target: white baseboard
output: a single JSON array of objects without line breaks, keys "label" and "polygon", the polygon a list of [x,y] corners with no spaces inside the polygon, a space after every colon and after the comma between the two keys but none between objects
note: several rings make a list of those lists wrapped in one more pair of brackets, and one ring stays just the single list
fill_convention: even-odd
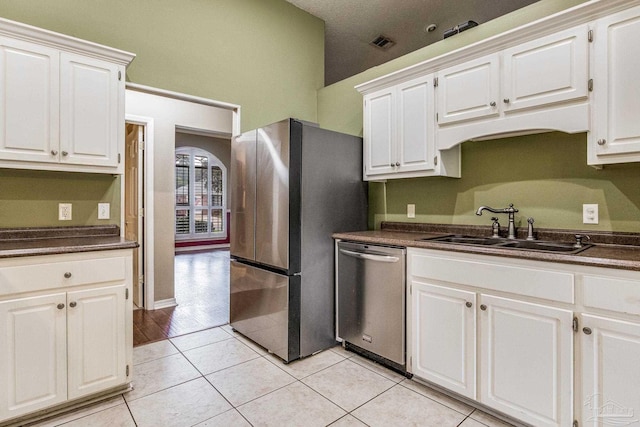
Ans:
[{"label": "white baseboard", "polygon": [[173,307],[178,305],[174,297],[169,299],[168,299],[156,301],[155,300],[153,309],[155,310],[165,308]]},{"label": "white baseboard", "polygon": [[214,249],[219,249],[230,248],[230,244],[226,243],[228,244],[216,244],[210,245],[194,246],[176,247],[175,249],[175,253],[181,253],[194,251],[198,251]]}]

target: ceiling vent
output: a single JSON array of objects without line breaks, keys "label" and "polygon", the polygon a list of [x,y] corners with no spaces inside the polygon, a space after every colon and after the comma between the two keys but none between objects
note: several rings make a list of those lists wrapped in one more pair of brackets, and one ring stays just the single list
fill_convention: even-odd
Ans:
[{"label": "ceiling vent", "polygon": [[395,45],[394,41],[388,37],[383,35],[380,35],[370,42],[370,44],[382,50],[386,50]]}]

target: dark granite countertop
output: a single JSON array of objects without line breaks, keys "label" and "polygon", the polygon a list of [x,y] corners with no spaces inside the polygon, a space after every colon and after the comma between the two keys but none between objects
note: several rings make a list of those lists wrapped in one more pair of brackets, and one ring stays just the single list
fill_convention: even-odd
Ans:
[{"label": "dark granite countertop", "polygon": [[[585,234],[590,236],[593,246],[573,255],[525,250],[518,250],[487,246],[478,246],[454,244],[423,240],[453,234],[460,234],[485,237],[491,235],[491,227],[482,226],[400,223],[399,223],[383,222],[380,230],[336,233],[332,236],[337,239],[392,246],[411,247],[469,253],[552,262],[640,271],[640,234],[636,233],[597,232],[568,230],[540,229],[536,232],[538,240],[575,241],[574,234]],[[524,230],[518,229],[518,238],[525,238],[526,226]]]},{"label": "dark granite countertop", "polygon": [[120,236],[120,228],[116,225],[107,225],[105,226],[82,226],[0,229],[0,258],[19,257],[84,252],[133,248],[138,247],[137,242],[126,240]]}]

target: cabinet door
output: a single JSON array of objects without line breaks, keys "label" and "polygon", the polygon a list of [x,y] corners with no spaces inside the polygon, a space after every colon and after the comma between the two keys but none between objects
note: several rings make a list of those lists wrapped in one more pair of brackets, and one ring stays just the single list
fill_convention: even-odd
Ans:
[{"label": "cabinet door", "polygon": [[[638,81],[640,70],[640,7],[636,7],[598,20],[595,26],[595,39],[593,126],[589,137],[590,163],[602,163],[632,161],[640,161],[640,121],[637,116],[640,109],[640,85]],[[607,157],[621,154],[630,154],[632,158],[625,156],[615,159],[608,160]]]},{"label": "cabinet door", "polygon": [[119,81],[118,72],[122,76],[123,68],[108,62],[68,53],[61,53],[61,91],[64,95],[61,99],[60,146],[61,162],[73,164],[118,167],[118,147],[120,140],[124,138],[124,121],[120,115],[120,86],[123,82]]},{"label": "cabinet door", "polygon": [[503,110],[507,112],[583,98],[587,99],[588,91],[588,29],[586,25],[544,37],[503,51],[504,69],[502,84]]},{"label": "cabinet door", "polygon": [[115,286],[71,292],[67,293],[68,303],[68,339],[69,377],[68,397],[72,399],[120,385],[126,383],[126,341],[125,318],[126,310],[125,295],[126,285]]},{"label": "cabinet door", "polygon": [[580,342],[582,361],[582,394],[579,409],[582,413],[582,425],[589,426],[614,425],[637,425],[640,421],[640,324],[614,320],[588,315],[582,315],[582,330],[580,334]]},{"label": "cabinet door", "polygon": [[412,286],[412,359],[413,375],[432,382],[472,399],[476,398],[476,324],[475,293],[413,281]]},{"label": "cabinet door", "polygon": [[66,316],[65,293],[48,295],[0,302],[0,391],[0,420],[18,416],[63,402],[67,399]]},{"label": "cabinet door", "polygon": [[538,426],[567,426],[572,424],[573,343],[572,316],[570,311],[496,297],[480,295],[480,355],[481,359],[480,402],[523,421]]},{"label": "cabinet door", "polygon": [[431,74],[399,85],[397,89],[399,134],[398,139],[398,160],[400,164],[396,171],[400,172],[432,170],[435,166],[434,161],[435,151],[434,106],[435,102],[434,97],[433,76]]},{"label": "cabinet door", "polygon": [[365,96],[364,101],[364,133],[365,177],[391,173],[395,172],[397,159],[396,158],[396,111],[394,89],[390,89]]},{"label": "cabinet door", "polygon": [[47,162],[58,162],[59,90],[59,54],[57,50],[26,42],[3,37],[0,38],[0,110],[0,159],[9,160]]},{"label": "cabinet door", "polygon": [[499,54],[494,54],[451,67],[438,73],[437,99],[438,103],[438,124],[445,124],[495,116],[499,115]]}]

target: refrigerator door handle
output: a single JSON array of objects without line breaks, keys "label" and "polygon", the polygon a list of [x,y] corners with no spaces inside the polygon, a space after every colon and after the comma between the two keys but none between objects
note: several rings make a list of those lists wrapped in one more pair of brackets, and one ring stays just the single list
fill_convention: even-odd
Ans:
[{"label": "refrigerator door handle", "polygon": [[399,258],[394,256],[378,255],[357,252],[351,251],[344,249],[339,249],[340,253],[349,256],[362,259],[381,262],[394,263],[399,261]]}]

